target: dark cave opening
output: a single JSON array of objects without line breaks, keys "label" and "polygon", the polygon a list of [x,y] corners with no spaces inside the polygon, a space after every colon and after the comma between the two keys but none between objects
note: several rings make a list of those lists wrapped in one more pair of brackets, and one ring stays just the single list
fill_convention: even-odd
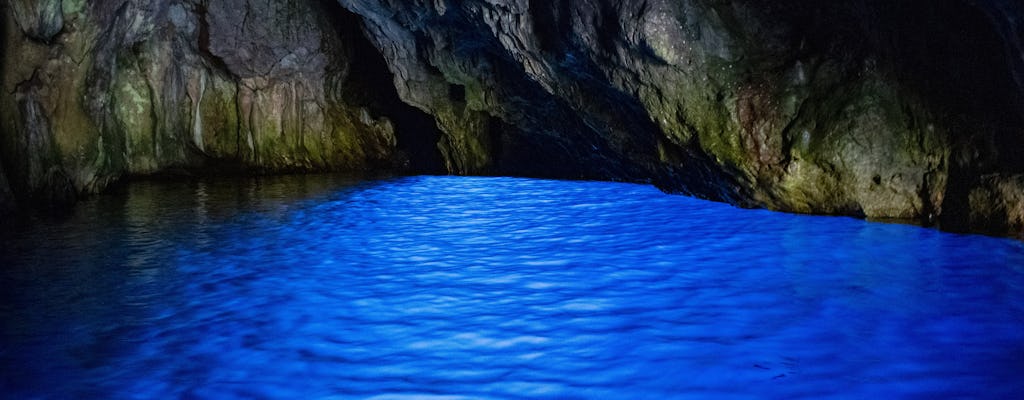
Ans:
[{"label": "dark cave opening", "polygon": [[1024,135],[1024,99],[1016,81],[1009,49],[980,3],[959,1],[939,2],[920,0],[899,1],[864,0],[839,4],[829,3],[806,4],[801,0],[768,3],[756,0],[773,17],[791,21],[794,27],[791,46],[805,42],[807,52],[821,54],[843,60],[853,74],[859,73],[858,69],[873,61],[931,106],[944,124],[953,128],[951,139],[959,146],[976,147],[988,156],[973,167],[993,172],[1016,173],[1024,172]]},{"label": "dark cave opening", "polygon": [[[898,204],[874,209],[886,215],[959,215],[970,226],[974,192],[987,189],[997,201],[1014,201],[1024,164],[1024,72],[1019,3],[1014,0],[956,0],[951,2],[859,0],[825,3],[802,0],[660,0],[633,4],[609,0],[585,2],[528,0],[517,6],[478,0],[436,3],[431,7],[409,3],[314,0],[300,6],[315,9],[316,55],[325,58],[323,81],[327,112],[347,139],[368,152],[354,152],[351,163],[323,168],[422,174],[443,173],[461,157],[481,162],[471,173],[650,182],[667,191],[787,211],[824,212],[865,209],[845,204],[891,201],[871,192],[894,187],[888,156],[901,156],[906,148],[927,150],[927,160],[910,154],[905,161],[914,166],[911,183],[897,188],[909,198],[928,200],[924,206]],[[50,46],[48,53],[25,50],[25,15],[16,16],[19,2],[1,4],[8,36],[0,46],[0,55],[10,58],[1,73],[14,82],[31,70],[41,71],[40,90],[27,110],[9,95],[0,131],[4,138],[1,164],[19,201],[26,195],[24,141],[35,121],[54,121],[57,146],[38,168],[52,168],[83,188],[101,157],[87,153],[81,162],[66,162],[77,139],[88,149],[98,145],[70,131],[63,105],[81,106],[103,138],[103,150],[126,147],[128,132],[119,129],[110,111],[122,103],[99,101],[117,95],[119,79],[107,70],[141,57],[147,45],[187,38],[187,57],[171,57],[213,71],[229,69],[209,49],[230,40],[218,37],[223,24],[276,24],[310,16],[287,12],[265,21],[221,18],[224,12],[241,18],[253,10],[294,11],[295,0],[258,2],[240,1],[237,7],[214,7],[207,1],[184,6],[198,17],[181,24],[164,10],[96,5],[79,14],[97,17],[72,19],[56,43],[31,42],[32,46]],[[760,96],[752,119],[798,120],[817,134],[832,129],[878,140],[883,146],[864,146],[877,170],[847,174],[823,164],[823,175],[843,187],[844,195],[814,197],[812,206],[778,188],[801,132],[766,121],[764,138],[747,135],[755,129],[728,102],[747,97],[748,84]],[[437,144],[447,135],[458,135],[447,119],[473,116],[474,146],[443,155]],[[252,60],[230,58],[231,68],[252,69],[248,64],[293,50],[257,34],[234,42],[251,42],[258,53]],[[152,109],[170,112],[184,87],[178,79],[171,85],[149,85],[163,102]],[[138,173],[121,160],[129,156],[114,151],[100,155],[114,160],[96,178],[105,180]],[[68,96],[59,85],[75,80],[52,79],[54,71],[74,79],[73,71],[84,71],[83,96]],[[877,107],[880,126],[843,112],[863,101]],[[84,59],[80,67],[55,67],[77,48],[92,48],[96,59]],[[135,14],[154,24],[172,22],[173,28],[136,31],[123,27]],[[858,162],[859,150],[843,149],[837,157]],[[104,35],[89,38],[84,28],[95,22]],[[818,180],[798,183],[812,192],[826,187]],[[221,169],[214,161],[197,160],[196,169]],[[653,40],[652,28],[668,28],[664,41]],[[161,67],[162,58],[142,60],[139,69],[149,71],[147,63]],[[689,57],[664,57],[665,49],[680,50]],[[250,125],[274,123],[276,116],[254,121],[250,113]],[[31,187],[49,185],[39,173]],[[244,103],[236,98],[235,111],[241,119]],[[803,102],[788,110],[790,94]],[[807,147],[810,156],[830,150]],[[706,74],[711,83],[689,82]],[[189,132],[158,132],[168,138]],[[27,63],[39,64],[21,68],[22,51]]]},{"label": "dark cave opening", "polygon": [[454,102],[460,104],[464,104],[466,101],[466,91],[465,86],[456,84],[449,84],[448,89],[449,98]]},{"label": "dark cave opening", "polygon": [[[7,118],[0,118],[0,215],[6,214],[12,211],[16,208],[13,193],[10,192],[9,181],[6,174],[8,168],[5,164],[5,141],[9,136],[7,130]],[[7,15],[7,9],[8,5],[5,1],[0,7],[0,35],[4,35],[0,39],[0,60],[6,60],[6,49],[7,45],[6,40],[7,18],[2,16]],[[6,68],[0,68],[0,82],[6,82],[6,78],[5,74]]]},{"label": "dark cave opening", "polygon": [[[11,398],[207,398],[420,397],[761,398],[831,397],[1012,398],[1024,389],[1024,176],[1024,81],[1024,52],[1024,0],[599,0],[577,1],[188,0],[86,1],[81,11],[58,0],[0,1],[0,82],[0,317],[0,392]],[[68,29],[49,42],[30,37],[34,22],[64,11]],[[176,154],[193,150],[209,160]],[[941,230],[1015,237],[950,234]]]},{"label": "dark cave opening", "polygon": [[408,161],[407,172],[418,174],[442,174],[445,170],[438,144],[442,134],[432,116],[402,101],[394,85],[394,78],[383,56],[364,34],[361,17],[345,8],[334,0],[319,0],[325,15],[332,19],[332,24],[341,38],[347,42],[351,63],[345,81],[341,83],[341,96],[346,101],[366,107],[374,118],[386,116],[394,123],[398,150],[404,154]]}]

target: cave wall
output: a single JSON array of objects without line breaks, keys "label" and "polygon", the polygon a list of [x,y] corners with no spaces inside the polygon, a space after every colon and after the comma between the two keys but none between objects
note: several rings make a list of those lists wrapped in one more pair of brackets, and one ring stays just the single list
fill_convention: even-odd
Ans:
[{"label": "cave wall", "polygon": [[[549,0],[186,0],[12,0],[3,5],[2,80],[6,95],[0,103],[0,160],[15,198],[24,203],[64,204],[79,194],[97,192],[118,178],[177,169],[238,168],[259,171],[306,170],[389,170],[617,180],[653,183],[664,190],[746,206],[794,212],[941,222],[945,229],[1023,234],[1024,102],[1024,6],[1013,0],[948,1],[670,0]],[[0,173],[0,205],[5,194]]]},{"label": "cave wall", "polygon": [[[402,99],[434,115],[446,133],[443,151],[454,173],[523,173],[513,166],[532,159],[504,152],[509,146],[487,147],[494,142],[493,129],[478,121],[491,117],[512,131],[547,140],[546,155],[579,167],[581,178],[650,180],[666,190],[744,205],[796,212],[942,222],[950,228],[1021,232],[1019,193],[1022,142],[1021,71],[1021,4],[1010,1],[950,2],[853,0],[834,2],[746,0],[724,1],[707,0],[622,2],[607,0],[555,1],[503,0],[430,1],[338,0],[364,19],[367,34],[386,57]],[[543,119],[550,113],[579,130]],[[466,94],[452,95],[453,85]]]},{"label": "cave wall", "polygon": [[0,216],[6,216],[16,211],[16,205],[13,194],[10,189],[9,184],[7,180],[5,171],[3,170],[2,161],[0,159]]},{"label": "cave wall", "polygon": [[406,161],[397,150],[394,122],[366,102],[352,101],[346,94],[354,61],[359,58],[351,38],[341,37],[339,29],[359,21],[339,14],[334,2],[231,0],[207,1],[117,0],[98,1],[12,0],[4,9],[3,91],[0,113],[4,128],[1,155],[14,191],[31,203],[62,204],[73,200],[77,194],[97,192],[122,176],[154,174],[172,169],[195,169],[212,165],[261,171],[308,170],[361,170],[399,167]]}]

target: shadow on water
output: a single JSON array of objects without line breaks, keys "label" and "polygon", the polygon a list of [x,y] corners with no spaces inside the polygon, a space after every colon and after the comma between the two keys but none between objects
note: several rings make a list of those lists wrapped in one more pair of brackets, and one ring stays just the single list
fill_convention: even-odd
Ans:
[{"label": "shadow on water", "polygon": [[951,234],[910,226],[745,210],[662,193],[643,185],[498,178],[415,177],[366,181],[328,176],[262,178],[250,181],[135,182],[115,194],[86,201],[65,221],[40,224],[4,242],[0,313],[0,391],[18,398],[346,398],[461,395],[477,398],[721,398],[1010,397],[1024,388],[1024,245],[1011,240]]}]

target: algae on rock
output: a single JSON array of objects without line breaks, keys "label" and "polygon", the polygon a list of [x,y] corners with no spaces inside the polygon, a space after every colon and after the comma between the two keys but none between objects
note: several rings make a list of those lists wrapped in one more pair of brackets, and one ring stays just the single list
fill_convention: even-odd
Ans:
[{"label": "algae on rock", "polygon": [[3,89],[12,95],[0,99],[0,152],[10,187],[19,200],[62,203],[77,193],[97,192],[119,177],[227,165],[254,171],[415,169],[420,171],[649,182],[669,191],[740,205],[795,212],[941,222],[945,226],[1018,232],[1015,179],[1024,173],[1024,53],[1019,36],[1024,6],[1008,0],[875,2],[863,0],[823,3],[794,0],[650,0],[638,3],[606,0],[435,0],[427,3],[374,0],[116,0],[99,2],[13,0],[3,5]]},{"label": "algae on rock", "polygon": [[6,127],[0,147],[14,191],[26,200],[63,201],[82,193],[95,193],[123,176],[154,174],[169,169],[201,169],[212,162],[258,171],[366,170],[401,166],[393,125],[384,114],[369,115],[364,105],[343,102],[342,97],[328,91],[345,87],[350,64],[357,62],[347,38],[340,37],[334,25],[345,21],[332,19],[329,3],[300,1],[189,1],[181,2],[126,0],[112,2],[18,1],[4,7],[3,51],[14,56],[3,58],[3,89],[12,95],[0,100],[0,114]]},{"label": "algae on rock", "polygon": [[[915,48],[930,36],[943,37],[965,54],[983,53],[974,46],[1003,46],[989,31],[998,31],[1006,42],[1006,12],[1021,14],[1024,10],[998,0],[927,7],[923,1],[889,7],[861,1],[816,5],[794,0],[721,2],[705,0],[628,2],[495,0],[435,1],[432,7],[376,0],[339,0],[365,20],[365,32],[386,59],[402,99],[433,115],[444,132],[442,147],[450,172],[527,174],[521,165],[544,162],[500,142],[528,143],[543,137],[545,156],[558,158],[571,169],[553,169],[546,175],[653,181],[663,189],[737,204],[806,213],[839,214],[936,222],[950,189],[949,168],[957,137],[985,134],[959,132],[960,128],[987,117],[964,109],[954,118],[937,87],[961,88],[952,69],[935,68],[934,57]],[[1020,114],[1021,90],[1005,92],[1006,107]],[[955,15],[964,37],[940,30],[944,20]],[[951,65],[978,62],[955,54],[943,61]],[[1007,139],[1004,144],[1019,149],[1024,141]],[[1018,136],[1024,126],[1018,118],[1011,123]],[[498,128],[480,123],[487,117],[501,123]],[[1009,83],[1013,73],[992,75]],[[874,26],[859,23],[883,15]],[[919,13],[919,21],[904,19],[911,13]],[[996,21],[982,21],[986,13]],[[1006,61],[992,56],[995,65]],[[990,79],[976,74],[971,80]]]}]

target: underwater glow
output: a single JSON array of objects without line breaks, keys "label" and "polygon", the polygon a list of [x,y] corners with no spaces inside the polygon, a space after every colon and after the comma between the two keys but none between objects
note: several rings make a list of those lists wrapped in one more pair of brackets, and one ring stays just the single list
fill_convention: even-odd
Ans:
[{"label": "underwater glow", "polygon": [[0,318],[0,392],[15,398],[648,398],[1010,398],[1024,390],[1024,245],[1013,240],[946,233],[907,225],[874,223],[847,218],[786,215],[667,195],[645,185],[500,178],[416,177],[357,182],[331,177],[283,177],[246,182],[135,183],[120,193],[84,202],[67,221],[45,222],[4,240]]}]

